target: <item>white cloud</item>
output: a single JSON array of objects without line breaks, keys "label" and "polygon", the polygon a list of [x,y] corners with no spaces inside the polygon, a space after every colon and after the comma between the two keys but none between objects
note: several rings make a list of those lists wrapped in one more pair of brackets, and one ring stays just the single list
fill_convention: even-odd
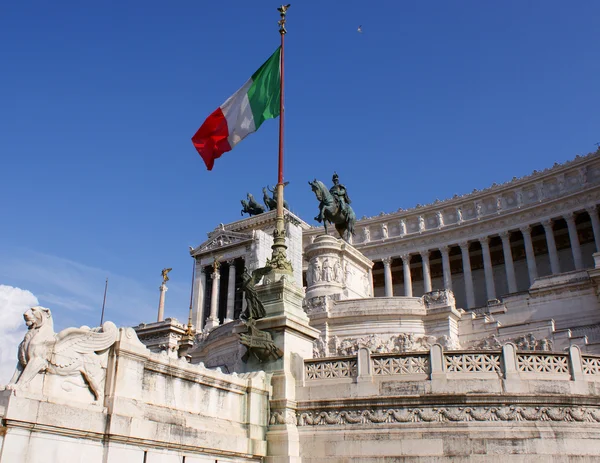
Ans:
[{"label": "white cloud", "polygon": [[0,284],[0,384],[6,384],[10,379],[14,371],[17,361],[17,349],[26,331],[26,327],[23,318],[23,314],[28,308],[38,305],[38,299],[29,291],[14,287]]}]

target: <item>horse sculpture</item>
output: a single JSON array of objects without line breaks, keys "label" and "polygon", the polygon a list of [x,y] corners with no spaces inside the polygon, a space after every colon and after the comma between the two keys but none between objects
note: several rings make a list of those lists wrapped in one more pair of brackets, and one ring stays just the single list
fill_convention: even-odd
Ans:
[{"label": "horse sculpture", "polygon": [[[276,210],[277,206],[277,196],[276,189],[272,189],[268,187],[263,187],[263,201],[266,207],[270,210]],[[289,210],[288,202],[284,199],[284,208]],[[267,192],[267,190],[273,194],[272,198]],[[284,186],[288,184],[290,182],[285,182]]]},{"label": "horse sculpture", "polygon": [[347,204],[343,207],[338,198],[332,194],[328,188],[320,181],[316,179],[308,182],[320,203],[319,206],[319,215],[314,219],[323,224],[327,235],[327,222],[334,224],[335,228],[342,239],[348,241],[351,235],[354,235],[354,228],[356,220],[355,214],[351,207]]},{"label": "horse sculpture", "polygon": [[243,207],[241,211],[241,215],[247,213],[251,216],[260,214],[265,212],[265,208],[256,201],[252,194],[248,193],[247,194],[248,201],[244,200],[240,200]]}]

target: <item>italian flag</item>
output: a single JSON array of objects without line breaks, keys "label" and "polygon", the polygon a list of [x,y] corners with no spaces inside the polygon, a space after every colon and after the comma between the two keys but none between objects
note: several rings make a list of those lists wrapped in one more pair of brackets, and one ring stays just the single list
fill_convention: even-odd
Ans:
[{"label": "italian flag", "polygon": [[215,159],[219,158],[225,152],[229,151],[248,135],[256,131],[265,120],[277,117],[280,113],[280,46],[273,54],[251,77],[240,89],[229,98],[207,118],[192,138],[192,142],[205,163],[208,170],[212,170]]}]

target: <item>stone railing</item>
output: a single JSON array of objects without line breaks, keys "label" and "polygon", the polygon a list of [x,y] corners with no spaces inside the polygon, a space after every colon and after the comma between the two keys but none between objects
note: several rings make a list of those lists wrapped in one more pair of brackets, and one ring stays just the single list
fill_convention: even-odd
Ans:
[{"label": "stone railing", "polygon": [[582,356],[582,368],[584,375],[600,375],[600,356],[584,355],[586,356]]},{"label": "stone railing", "polygon": [[357,362],[356,358],[331,358],[329,359],[307,360],[305,363],[304,373],[307,380],[356,377],[357,375]]},{"label": "stone railing", "polygon": [[434,345],[428,353],[417,352],[394,354],[371,354],[367,348],[361,348],[356,356],[305,360],[304,365],[304,381],[338,379],[343,378],[350,379],[387,376],[403,376],[409,379],[433,379],[441,375],[456,379],[466,379],[470,377],[491,378],[517,378],[527,380],[574,380],[579,379],[595,381],[597,376],[600,381],[600,356],[582,355],[577,346],[571,346],[567,353],[517,351],[513,344],[509,343],[496,351],[452,351],[444,352],[440,345]]}]

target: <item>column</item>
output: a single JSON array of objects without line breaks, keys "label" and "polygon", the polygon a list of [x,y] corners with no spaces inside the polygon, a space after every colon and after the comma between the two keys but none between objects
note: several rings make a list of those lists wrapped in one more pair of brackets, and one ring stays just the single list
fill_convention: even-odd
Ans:
[{"label": "column", "polygon": [[443,271],[444,288],[447,290],[452,290],[452,284],[451,271],[449,255],[449,246],[444,246],[440,248],[442,257]]},{"label": "column", "polygon": [[484,265],[484,269],[486,284],[486,291],[488,300],[496,298],[496,294],[494,281],[492,264],[489,247],[488,237],[484,237],[479,239],[482,248],[482,252]]},{"label": "column", "polygon": [[226,318],[223,323],[226,323],[232,321],[234,317],[235,293],[235,284],[236,272],[235,259],[228,260],[229,268],[228,288],[227,295],[227,309]]},{"label": "column", "polygon": [[464,242],[459,244],[461,251],[462,255],[463,271],[465,283],[465,287],[467,303],[467,307],[471,308],[475,307],[475,298],[473,284],[471,267],[469,253],[469,246],[468,242]]},{"label": "column", "polygon": [[214,270],[212,274],[212,288],[210,310],[210,315],[206,323],[206,328],[210,329],[219,326],[218,312],[219,298],[219,289],[220,273],[219,266],[215,265],[213,268]]},{"label": "column", "polygon": [[597,206],[593,204],[593,206],[586,208],[591,220],[596,247],[596,252],[600,252],[600,220],[598,214]]},{"label": "column", "polygon": [[157,322],[162,322],[164,319],[164,308],[165,294],[168,289],[165,284],[164,281],[159,288],[160,292],[159,302],[158,313]]},{"label": "column", "polygon": [[407,297],[413,297],[412,286],[412,282],[410,266],[410,258],[411,258],[410,254],[405,254],[401,256],[403,264],[404,284],[404,295]]},{"label": "column", "polygon": [[550,219],[542,222],[545,232],[551,267],[551,274],[560,274],[560,265],[557,252],[556,245],[553,232],[553,221]]},{"label": "column", "polygon": [[382,259],[384,267],[385,289],[385,297],[393,297],[393,287],[391,267],[392,258],[390,257]]},{"label": "column", "polygon": [[204,323],[204,316],[203,312],[204,308],[205,283],[206,279],[206,274],[203,266],[197,261],[196,266],[196,273],[195,277],[192,313],[192,322],[197,332],[203,331]]},{"label": "column", "polygon": [[502,242],[505,265],[509,293],[513,293],[517,292],[517,287],[515,275],[514,264],[513,260],[511,247],[510,242],[510,234],[507,230],[499,234],[500,235]]},{"label": "column", "polygon": [[425,294],[432,291],[431,276],[430,272],[429,251],[421,251],[420,254],[422,258],[423,271],[424,289]]},{"label": "column", "polygon": [[583,265],[581,249],[578,236],[575,220],[575,214],[572,212],[563,216],[567,224],[570,241],[573,257],[575,268],[577,270],[583,269]]},{"label": "column", "polygon": [[519,228],[523,235],[526,254],[526,258],[530,283],[530,285],[534,283],[535,279],[538,277],[536,260],[531,237],[531,228],[529,225]]}]

